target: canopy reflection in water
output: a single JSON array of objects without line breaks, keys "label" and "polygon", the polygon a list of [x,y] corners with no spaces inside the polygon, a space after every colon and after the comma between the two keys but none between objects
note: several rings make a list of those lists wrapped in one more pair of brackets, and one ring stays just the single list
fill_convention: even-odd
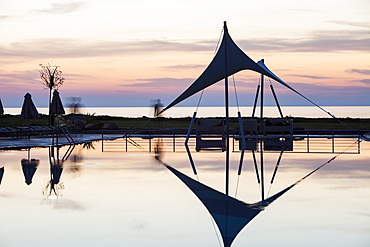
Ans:
[{"label": "canopy reflection in water", "polygon": [[163,164],[191,189],[194,194],[199,198],[212,216],[216,223],[220,231],[223,241],[225,247],[229,247],[232,243],[237,235],[244,227],[246,225],[266,207],[303,180],[336,158],[337,156],[334,157],[305,176],[286,188],[272,196],[262,201],[252,204],[248,204],[229,196],[203,184],[189,177],[170,166],[163,163]]}]

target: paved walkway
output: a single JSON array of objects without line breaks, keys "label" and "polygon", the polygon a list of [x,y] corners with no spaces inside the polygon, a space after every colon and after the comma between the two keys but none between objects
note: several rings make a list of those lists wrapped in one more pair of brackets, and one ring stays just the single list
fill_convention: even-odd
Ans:
[{"label": "paved walkway", "polygon": [[[53,145],[53,139],[49,137],[41,138],[19,139],[0,139],[0,150],[15,149],[29,148],[36,147],[47,147]],[[79,144],[92,141],[98,141],[103,139],[106,140],[113,140],[124,136],[121,134],[103,134],[105,135],[99,134],[74,134],[72,135],[75,144]],[[58,137],[58,145],[68,145],[70,144],[65,137]],[[57,141],[54,139],[54,143]]]}]

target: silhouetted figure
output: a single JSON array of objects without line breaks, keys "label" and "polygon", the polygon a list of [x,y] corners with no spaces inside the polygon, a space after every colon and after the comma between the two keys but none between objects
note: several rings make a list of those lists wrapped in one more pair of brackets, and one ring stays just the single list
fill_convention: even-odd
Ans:
[{"label": "silhouetted figure", "polygon": [[81,104],[82,98],[80,97],[71,97],[72,104],[71,102],[69,106],[71,109],[73,114],[81,114],[80,108],[82,107],[82,102]]},{"label": "silhouetted figure", "polygon": [[161,104],[161,100],[159,99],[157,99],[156,102],[157,102],[154,106],[154,117],[160,117],[162,116],[161,112],[163,108],[163,104]]}]

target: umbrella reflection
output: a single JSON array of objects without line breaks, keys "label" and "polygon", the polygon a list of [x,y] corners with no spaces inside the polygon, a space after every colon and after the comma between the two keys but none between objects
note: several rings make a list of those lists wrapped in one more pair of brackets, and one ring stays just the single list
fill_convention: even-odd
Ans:
[{"label": "umbrella reflection", "polygon": [[1,167],[0,170],[0,184],[1,184],[4,172],[4,167]]},{"label": "umbrella reflection", "polygon": [[33,177],[35,173],[40,162],[40,160],[38,159],[31,159],[30,156],[30,149],[28,149],[28,158],[26,159],[22,159],[21,162],[22,169],[25,179],[25,183],[29,186],[32,182]]},{"label": "umbrella reflection", "polygon": [[1,99],[0,100],[0,115],[3,115],[4,113],[4,111]]}]

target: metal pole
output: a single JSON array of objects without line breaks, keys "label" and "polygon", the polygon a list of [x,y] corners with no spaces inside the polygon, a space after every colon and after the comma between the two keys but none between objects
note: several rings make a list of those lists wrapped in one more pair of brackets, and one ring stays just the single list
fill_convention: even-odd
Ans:
[{"label": "metal pole", "polygon": [[48,110],[49,116],[49,126],[52,126],[53,125],[52,121],[51,108],[51,98],[52,92],[51,94],[52,90],[50,87],[49,92],[49,112]]},{"label": "metal pole", "polygon": [[128,141],[127,137],[128,139],[127,134],[126,132],[125,137],[125,141],[126,147],[125,146],[126,149],[126,153],[128,150]]},{"label": "metal pole", "polygon": [[[263,130],[263,116],[264,94],[264,77],[262,73],[261,76],[261,90],[260,95],[261,93],[260,104],[260,129],[263,133],[264,128]],[[264,62],[263,58],[261,61]]]},{"label": "metal pole", "polygon": [[252,113],[252,117],[253,119],[255,115],[256,105],[257,107],[258,97],[259,93],[260,85],[258,85],[256,92],[255,98],[254,105]]},{"label": "metal pole", "polygon": [[311,152],[310,151],[310,139],[308,131],[307,133],[307,153]]},{"label": "metal pole", "polygon": [[232,136],[232,152],[235,152],[235,137],[233,133]]},{"label": "metal pole", "polygon": [[280,105],[277,98],[276,94],[272,85],[273,84],[270,84],[270,88],[272,92],[273,96],[279,111],[281,118],[284,118],[283,115]]},{"label": "metal pole", "polygon": [[149,152],[151,152],[151,134],[149,134]]},{"label": "metal pole", "polygon": [[197,173],[195,165],[192,157],[191,154],[188,144],[188,142],[190,138],[192,130],[195,120],[197,112],[194,112],[193,115],[191,122],[189,126],[186,138],[184,143],[189,159],[190,162],[195,176]]},{"label": "metal pole", "polygon": [[175,134],[174,132],[173,135],[173,152],[175,152],[176,143],[175,142],[175,137],[176,139]]},{"label": "metal pole", "polygon": [[358,132],[357,144],[358,146],[357,147],[357,151],[359,155],[360,153],[360,142],[361,144],[360,139],[360,133]]},{"label": "metal pole", "polygon": [[104,136],[103,135],[105,134],[102,134],[102,152],[104,152]]},{"label": "metal pole", "polygon": [[[264,77],[262,73],[261,76],[261,92],[260,111],[260,128],[262,137],[264,135],[263,120],[263,116],[264,98]],[[261,138],[260,141],[260,153],[261,171],[261,191],[262,203],[264,200],[264,172],[263,147],[263,138]],[[263,58],[261,61],[264,62]]]},{"label": "metal pole", "polygon": [[[227,44],[225,43],[225,108],[226,128],[226,166],[226,183],[225,194],[229,196],[229,106],[228,87],[228,80],[227,53]],[[226,20],[224,23],[224,42],[225,42],[227,41],[226,36],[227,32],[228,32],[226,24]]]},{"label": "metal pole", "polygon": [[332,153],[336,152],[335,151],[334,144],[335,146],[334,141],[334,131],[332,134]]}]

